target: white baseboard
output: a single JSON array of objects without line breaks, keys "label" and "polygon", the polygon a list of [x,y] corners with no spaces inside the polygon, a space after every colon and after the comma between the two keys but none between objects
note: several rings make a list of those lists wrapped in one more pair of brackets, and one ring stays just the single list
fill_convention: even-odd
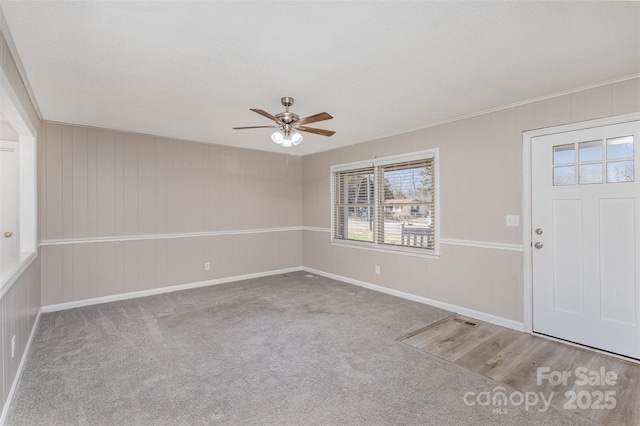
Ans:
[{"label": "white baseboard", "polygon": [[44,306],[40,309],[43,313],[47,313],[87,306],[112,302],[155,295],[209,286],[262,277],[287,273],[295,272],[303,270],[302,266],[284,269],[255,273],[241,275],[197,282],[139,291],[125,293],[76,301],[57,304]]},{"label": "white baseboard", "polygon": [[12,384],[4,404],[2,412],[0,415],[0,425],[4,425],[8,415],[9,409],[17,387],[26,364],[30,351],[39,323],[42,311],[40,308],[36,317],[27,342],[24,349],[22,357]]},{"label": "white baseboard", "polygon": [[392,289],[343,276],[302,266],[289,268],[242,275],[191,283],[120,294],[51,305],[43,306],[41,312],[46,313],[105,303],[149,296],[190,289],[215,285],[250,279],[300,271],[305,271],[384,293],[447,310],[476,319],[520,331],[524,331],[524,323],[478,311]]},{"label": "white baseboard", "polygon": [[478,311],[439,301],[388,288],[373,284],[326,272],[306,267],[301,268],[307,272],[333,279],[395,296],[447,310],[482,321],[519,331],[524,331],[524,323]]},{"label": "white baseboard", "polygon": [[47,313],[105,303],[149,296],[190,289],[215,285],[250,279],[299,271],[303,270],[312,273],[384,293],[447,310],[476,319],[512,329],[519,331],[525,331],[523,323],[482,312],[396,290],[338,275],[302,266],[291,268],[248,274],[217,279],[133,292],[76,301],[58,304],[43,306],[40,312]]}]

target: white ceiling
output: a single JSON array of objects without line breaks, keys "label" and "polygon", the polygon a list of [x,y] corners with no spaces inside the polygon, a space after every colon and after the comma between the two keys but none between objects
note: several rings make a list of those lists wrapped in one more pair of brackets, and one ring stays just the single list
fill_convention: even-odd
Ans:
[{"label": "white ceiling", "polygon": [[238,1],[210,2],[2,1],[2,9],[41,114],[47,120],[137,132],[184,139],[280,152],[285,150],[269,141],[270,129],[232,130],[234,126],[268,125],[272,122],[248,109],[257,107],[273,114],[283,111],[279,98],[290,95],[297,100],[292,110],[302,117],[327,110],[335,118],[312,126],[337,131],[332,138],[307,134],[302,144],[292,149],[293,154],[304,155],[404,132],[456,117],[640,73],[640,2],[242,2]]}]

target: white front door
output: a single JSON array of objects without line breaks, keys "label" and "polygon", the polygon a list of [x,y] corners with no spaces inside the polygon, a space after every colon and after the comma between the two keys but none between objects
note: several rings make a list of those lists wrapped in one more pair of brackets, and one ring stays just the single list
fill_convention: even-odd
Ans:
[{"label": "white front door", "polygon": [[633,358],[640,359],[640,185],[637,172],[640,161],[640,121],[631,122],[532,138],[532,217],[533,271],[533,331]]}]

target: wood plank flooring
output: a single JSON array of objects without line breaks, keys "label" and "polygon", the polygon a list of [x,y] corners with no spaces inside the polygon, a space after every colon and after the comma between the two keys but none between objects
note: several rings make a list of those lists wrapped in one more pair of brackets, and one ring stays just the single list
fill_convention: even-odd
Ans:
[{"label": "wood plank flooring", "polygon": [[[446,360],[452,363],[490,378],[517,391],[542,393],[548,398],[552,395],[551,403],[554,407],[574,412],[596,423],[607,425],[640,425],[640,365],[584,349],[461,316],[455,316],[399,339],[403,343]],[[566,375],[566,380],[561,379],[562,374]]]}]

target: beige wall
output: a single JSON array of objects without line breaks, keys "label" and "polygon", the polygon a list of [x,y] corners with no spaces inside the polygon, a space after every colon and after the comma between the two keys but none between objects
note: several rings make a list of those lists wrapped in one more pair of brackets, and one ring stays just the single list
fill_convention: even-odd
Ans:
[{"label": "beige wall", "polygon": [[[17,373],[20,362],[25,351],[28,339],[35,322],[40,306],[40,259],[39,256],[0,298],[0,357],[2,364],[0,383],[0,412],[4,409],[5,402]],[[10,85],[19,103],[18,107],[38,132],[40,125],[40,121],[34,108],[30,101],[25,87],[21,79],[2,32],[0,32],[0,66]],[[13,359],[11,355],[11,338],[16,335],[16,351]],[[0,31],[4,31],[4,26],[0,24]],[[4,23],[0,12],[0,23]]]},{"label": "beige wall", "polygon": [[[331,165],[438,147],[440,151],[440,238],[509,244],[522,244],[522,228],[505,227],[505,215],[510,214],[522,215],[522,135],[524,131],[640,111],[640,78],[626,81],[482,115],[396,136],[304,157],[303,162],[303,225],[309,227],[330,228],[330,169]],[[329,232],[303,231],[304,266],[517,321],[523,321],[523,256],[521,252],[443,244],[440,259],[427,259],[333,246],[328,244]],[[374,265],[381,265],[381,275],[374,275]]]},{"label": "beige wall", "polygon": [[[300,230],[200,237],[136,240],[135,236],[194,233],[299,227],[301,223],[301,158],[271,153],[45,122],[40,140],[40,229],[43,242],[42,287],[42,304],[48,305],[155,288],[300,266],[303,262]],[[92,240],[116,236],[134,237],[132,241],[60,244],[88,238]],[[211,261],[211,271],[204,271],[203,263]]]}]

